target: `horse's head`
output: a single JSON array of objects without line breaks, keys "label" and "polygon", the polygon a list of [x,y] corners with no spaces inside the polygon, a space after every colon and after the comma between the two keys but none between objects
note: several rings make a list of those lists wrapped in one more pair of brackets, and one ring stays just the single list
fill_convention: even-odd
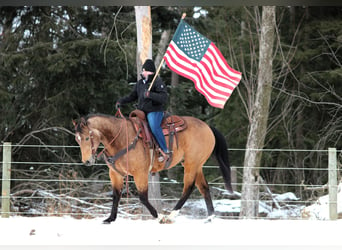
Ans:
[{"label": "horse's head", "polygon": [[97,149],[100,143],[100,134],[98,130],[90,128],[88,123],[86,119],[82,118],[78,124],[77,122],[73,120],[73,123],[75,127],[75,139],[78,144],[79,144],[81,151],[82,157],[82,161],[85,165],[90,166],[94,164],[95,162]]}]

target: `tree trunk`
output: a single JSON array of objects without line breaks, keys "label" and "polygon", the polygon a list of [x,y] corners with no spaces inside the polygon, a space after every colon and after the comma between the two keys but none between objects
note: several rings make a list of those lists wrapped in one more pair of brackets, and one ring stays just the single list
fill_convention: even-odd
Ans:
[{"label": "tree trunk", "polygon": [[[172,92],[172,89],[176,88],[179,83],[179,75],[173,71],[171,71],[171,88],[172,86],[171,90]],[[174,108],[178,105],[179,105],[175,99],[176,99],[175,96],[171,96],[170,99],[170,112],[172,113],[174,112]]]},{"label": "tree trunk", "polygon": [[168,46],[170,38],[171,30],[168,29],[163,31],[161,37],[158,47],[158,52],[156,56],[154,61],[156,66],[157,68],[161,62],[166,50],[167,45]]},{"label": "tree trunk", "polygon": [[247,140],[246,150],[244,162],[243,183],[242,192],[240,217],[245,218],[253,218],[258,216],[259,198],[259,171],[262,155],[262,151],[255,149],[263,149],[265,137],[267,130],[267,122],[269,114],[269,106],[271,97],[272,83],[272,67],[273,45],[275,34],[275,6],[264,6],[262,9],[262,17],[259,53],[259,65],[257,85],[257,91],[252,116],[249,133]]},{"label": "tree trunk", "polygon": [[[304,173],[304,156],[305,158],[304,152],[300,151],[295,151],[294,154],[295,163],[295,167],[297,168],[295,171],[295,177],[296,191],[296,195],[302,198],[302,186],[300,185],[304,179],[305,178]],[[297,123],[296,121],[295,134],[296,135],[295,142],[295,147],[298,149],[304,149],[305,147],[304,139],[303,134],[303,121],[302,104],[299,104],[298,113],[297,111],[296,117]]]},{"label": "tree trunk", "polygon": [[[141,69],[143,64],[146,59],[152,59],[152,29],[151,10],[149,6],[135,6],[136,23],[137,31],[137,78],[140,78]],[[159,177],[159,172],[154,175],[149,174],[148,196],[151,204],[158,210],[161,206],[161,197]],[[143,208],[143,214],[148,214],[147,218],[150,218],[149,212],[145,206]]]}]

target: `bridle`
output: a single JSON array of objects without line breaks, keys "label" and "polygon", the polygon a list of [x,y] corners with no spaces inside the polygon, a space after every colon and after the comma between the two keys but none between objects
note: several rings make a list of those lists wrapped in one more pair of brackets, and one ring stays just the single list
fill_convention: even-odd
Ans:
[{"label": "bridle", "polygon": [[[106,151],[106,150],[105,146],[102,151],[98,154],[96,154],[97,148],[94,147],[94,139],[93,132],[90,128],[89,130],[89,137],[91,145],[92,157],[95,159],[99,159],[102,154]],[[123,127],[124,119],[123,122],[121,124],[120,128],[118,132],[109,143],[110,146],[119,136]]]},{"label": "bridle", "polygon": [[92,157],[96,157],[96,150],[97,150],[94,146],[94,144],[93,139],[94,139],[93,135],[93,131],[91,130],[89,130],[89,136],[91,145]]},{"label": "bridle", "polygon": [[[139,135],[141,131],[141,129],[138,130],[136,135],[132,142],[129,144],[128,142],[127,121],[121,112],[119,108],[115,116],[119,116],[122,118],[122,122],[120,126],[120,128],[118,132],[109,143],[109,145],[113,144],[114,142],[119,136],[122,130],[124,123],[126,124],[126,147],[120,150],[113,156],[109,156],[105,153],[106,151],[106,147],[98,154],[96,154],[97,148],[95,148],[94,143],[94,132],[87,126],[89,130],[89,136],[91,147],[92,155],[92,159],[99,159],[102,154],[104,158],[104,159],[107,164],[107,165],[120,174],[120,175],[125,176],[125,174],[118,170],[115,166],[115,161],[122,156],[128,153],[129,150],[134,149],[139,138]],[[127,167],[126,166],[128,172],[128,165]],[[127,163],[125,164],[128,164],[128,160]]]}]

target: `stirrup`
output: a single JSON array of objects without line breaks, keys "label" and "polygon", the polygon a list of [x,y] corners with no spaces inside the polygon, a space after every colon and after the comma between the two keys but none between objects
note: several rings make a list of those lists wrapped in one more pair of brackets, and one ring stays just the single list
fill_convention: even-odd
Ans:
[{"label": "stirrup", "polygon": [[159,147],[159,151],[160,155],[158,158],[159,163],[160,162],[167,161],[165,162],[169,161],[170,157],[171,159],[172,153],[170,150],[168,153],[163,152]]},{"label": "stirrup", "polygon": [[172,152],[170,152],[168,156],[168,157],[165,162],[164,169],[168,169],[171,163],[172,159]]},{"label": "stirrup", "polygon": [[[169,153],[164,153],[160,148],[159,150],[162,155],[158,158],[159,163],[160,162],[161,162],[165,161],[164,169],[167,169],[169,167],[172,160],[172,151],[167,152]],[[162,157],[163,159],[164,160],[160,161],[161,159]]]}]

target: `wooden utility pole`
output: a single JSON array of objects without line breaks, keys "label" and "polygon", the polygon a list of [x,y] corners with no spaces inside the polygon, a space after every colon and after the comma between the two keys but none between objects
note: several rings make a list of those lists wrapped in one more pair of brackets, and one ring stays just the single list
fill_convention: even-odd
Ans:
[{"label": "wooden utility pole", "polygon": [[[152,59],[152,28],[151,11],[150,6],[135,6],[136,23],[137,31],[137,78],[139,79],[143,63],[144,63],[146,59]],[[150,202],[158,211],[161,206],[161,198],[160,185],[159,178],[160,180],[159,172],[153,175],[149,174],[149,178],[148,195]],[[147,208],[143,207],[144,214],[149,214]]]},{"label": "wooden utility pole", "polygon": [[137,31],[137,52],[136,56],[137,68],[137,80],[139,80],[142,67],[142,66],[146,59],[152,59],[152,28],[151,11],[150,6],[135,6],[136,25]]}]

